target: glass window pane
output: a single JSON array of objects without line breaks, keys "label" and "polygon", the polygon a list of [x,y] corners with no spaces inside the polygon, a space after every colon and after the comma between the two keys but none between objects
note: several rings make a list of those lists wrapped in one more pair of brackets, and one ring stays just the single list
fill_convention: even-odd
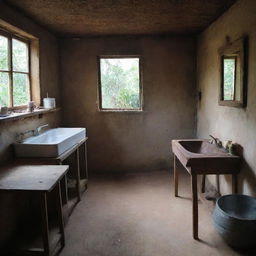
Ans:
[{"label": "glass window pane", "polygon": [[0,35],[0,70],[8,70],[8,38],[5,37]]},{"label": "glass window pane", "polygon": [[140,87],[139,64],[139,58],[100,58],[101,84],[101,100],[102,108],[109,109],[140,109]]},{"label": "glass window pane", "polygon": [[27,74],[17,73],[13,73],[13,98],[14,106],[26,105],[30,99],[29,94],[29,81],[28,76]]},{"label": "glass window pane", "polygon": [[223,81],[224,79],[224,84],[223,88],[224,90],[223,97],[224,95],[224,100],[234,100],[235,84],[235,73],[236,59],[234,58],[224,58],[223,62],[224,70],[224,74]]},{"label": "glass window pane", "polygon": [[12,39],[12,50],[13,66],[13,70],[16,71],[24,72],[28,72],[29,61],[28,60],[28,48],[27,44],[21,41],[14,39]]},{"label": "glass window pane", "polygon": [[9,99],[10,101],[9,90],[9,74],[6,72],[0,72],[0,106],[5,106],[9,107],[10,104]]}]

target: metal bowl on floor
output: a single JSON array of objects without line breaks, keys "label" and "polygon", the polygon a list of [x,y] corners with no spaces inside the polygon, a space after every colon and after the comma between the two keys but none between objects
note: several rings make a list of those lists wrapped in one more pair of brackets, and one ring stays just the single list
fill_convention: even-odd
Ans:
[{"label": "metal bowl on floor", "polygon": [[250,196],[244,195],[239,195],[236,194],[232,195],[226,195],[221,197],[217,200],[215,208],[213,214],[213,219],[214,225],[218,232],[222,237],[231,247],[239,249],[250,249],[256,247],[256,198]]}]

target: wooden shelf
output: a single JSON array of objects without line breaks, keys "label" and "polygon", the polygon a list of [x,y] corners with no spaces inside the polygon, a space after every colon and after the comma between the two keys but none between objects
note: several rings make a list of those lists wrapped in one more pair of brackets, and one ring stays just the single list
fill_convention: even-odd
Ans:
[{"label": "wooden shelf", "polygon": [[60,108],[54,108],[52,109],[37,109],[33,112],[15,112],[9,115],[4,117],[0,117],[0,123],[3,122],[9,121],[13,121],[22,119],[30,117],[37,116],[49,113],[60,111]]}]

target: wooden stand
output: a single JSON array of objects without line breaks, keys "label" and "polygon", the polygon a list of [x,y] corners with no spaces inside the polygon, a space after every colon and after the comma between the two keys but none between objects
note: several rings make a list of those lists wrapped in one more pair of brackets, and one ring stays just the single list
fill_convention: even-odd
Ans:
[{"label": "wooden stand", "polygon": [[81,201],[81,196],[84,191],[88,188],[88,178],[87,155],[87,142],[88,138],[85,138],[68,150],[58,157],[54,158],[43,159],[45,160],[59,165],[66,164],[70,166],[70,169],[67,175],[67,179],[65,180],[65,184],[62,184],[62,193],[65,199],[64,202],[64,206],[65,224],[67,221],[67,215],[69,216],[78,202]]},{"label": "wooden stand", "polygon": [[[232,191],[233,193],[237,193],[237,173],[239,172],[234,170],[232,171],[215,172],[211,171],[204,171],[203,173],[200,171],[190,169],[192,168],[185,167],[185,168],[191,176],[191,181],[192,201],[192,212],[193,232],[193,237],[194,239],[198,239],[198,198],[197,179],[197,175],[201,175],[212,174],[218,174],[216,175],[223,174],[228,174],[232,175]],[[175,197],[178,197],[178,174],[176,164],[178,158],[174,154],[174,189]],[[203,192],[205,189],[205,183],[203,182],[202,187]]]},{"label": "wooden stand", "polygon": [[[68,166],[44,165],[20,165],[16,166],[9,166],[5,167],[0,170],[0,192],[16,193],[18,195],[21,193],[26,193],[34,196],[39,201],[41,217],[41,233],[38,240],[43,242],[38,242],[37,236],[27,228],[24,233],[24,236],[20,235],[17,240],[17,244],[13,243],[2,252],[0,254],[3,255],[42,255],[46,256],[55,255],[58,251],[64,247],[65,243],[64,224],[62,210],[62,202],[60,182],[65,176],[68,170]],[[55,229],[51,229],[49,224],[48,207],[48,198],[51,190],[54,194],[57,212],[57,223],[55,223]],[[38,244],[43,245],[39,248]],[[34,225],[38,226],[38,223]]]}]

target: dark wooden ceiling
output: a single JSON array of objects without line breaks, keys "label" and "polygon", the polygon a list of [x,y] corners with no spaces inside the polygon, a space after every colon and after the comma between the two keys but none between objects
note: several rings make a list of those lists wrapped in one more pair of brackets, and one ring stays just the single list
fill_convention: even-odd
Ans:
[{"label": "dark wooden ceiling", "polygon": [[237,0],[21,0],[6,0],[6,2],[15,7],[44,26],[60,35],[72,36],[77,35],[117,35],[148,34],[195,34],[203,30],[216,19],[233,4]]}]

